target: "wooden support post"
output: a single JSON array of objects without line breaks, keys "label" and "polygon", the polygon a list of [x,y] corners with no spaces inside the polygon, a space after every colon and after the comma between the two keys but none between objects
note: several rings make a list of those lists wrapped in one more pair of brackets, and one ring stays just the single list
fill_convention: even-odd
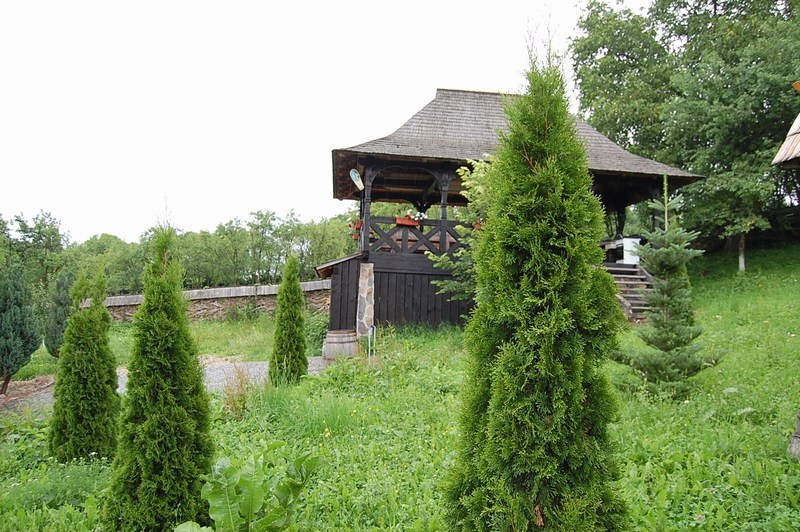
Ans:
[{"label": "wooden support post", "polygon": [[447,249],[447,242],[448,238],[447,227],[447,211],[449,187],[454,175],[448,171],[436,172],[435,177],[440,186],[441,196],[440,204],[441,210],[441,216],[438,224],[439,234],[439,254],[443,254]]},{"label": "wooden support post", "polygon": [[380,171],[377,167],[370,164],[366,167],[364,183],[365,187],[363,192],[361,209],[363,221],[359,241],[358,250],[366,253],[367,261],[369,257],[369,240],[371,220],[371,193],[373,181]]}]

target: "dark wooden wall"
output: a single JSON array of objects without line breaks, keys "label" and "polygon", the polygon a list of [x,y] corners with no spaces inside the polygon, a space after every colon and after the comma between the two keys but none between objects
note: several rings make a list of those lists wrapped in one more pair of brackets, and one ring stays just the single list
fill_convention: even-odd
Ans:
[{"label": "dark wooden wall", "polygon": [[[437,295],[438,288],[430,281],[449,277],[445,273],[433,267],[431,261],[422,254],[371,253],[369,262],[374,264],[375,285],[374,318],[376,324],[388,324],[426,323],[434,326],[443,323],[461,323],[471,307],[471,302],[459,301],[449,301],[449,295]],[[361,256],[334,265],[331,277],[331,290],[329,330],[355,329],[358,293],[358,282]]]},{"label": "dark wooden wall", "polygon": [[356,322],[359,270],[361,257],[356,257],[335,265],[331,277],[331,290],[330,311],[329,330],[337,330],[354,329]]},{"label": "dark wooden wall", "polygon": [[430,260],[421,254],[372,253],[369,261],[374,263],[375,275],[375,304],[374,315],[376,323],[404,324],[409,323],[426,323],[432,325],[438,325],[442,323],[461,323],[463,318],[469,311],[471,303],[462,301],[449,301],[449,295],[437,295],[438,288],[430,281],[449,277],[440,270],[434,268]]}]

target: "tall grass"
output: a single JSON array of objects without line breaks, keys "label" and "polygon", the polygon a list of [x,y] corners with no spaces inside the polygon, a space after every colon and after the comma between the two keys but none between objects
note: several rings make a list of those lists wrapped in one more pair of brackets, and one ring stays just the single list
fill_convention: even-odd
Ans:
[{"label": "tall grass", "polygon": [[[749,253],[748,272],[739,275],[733,255],[713,255],[699,259],[691,268],[698,322],[705,330],[699,341],[705,351],[721,362],[690,379],[690,393],[684,400],[676,401],[629,391],[621,393],[622,415],[617,430],[624,467],[620,484],[633,509],[634,523],[641,529],[679,530],[696,526],[713,530],[795,530],[800,522],[800,467],[786,456],[786,448],[800,408],[800,321],[800,245],[776,250],[759,250]],[[632,330],[623,339],[623,346],[635,348],[636,336]],[[618,380],[625,370],[610,364],[612,373]]]}]

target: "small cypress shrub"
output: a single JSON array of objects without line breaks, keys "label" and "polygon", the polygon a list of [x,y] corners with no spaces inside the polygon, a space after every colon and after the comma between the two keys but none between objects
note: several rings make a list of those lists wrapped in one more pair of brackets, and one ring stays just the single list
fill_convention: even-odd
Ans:
[{"label": "small cypress shrub", "polygon": [[44,343],[49,353],[58,359],[63,341],[68,318],[73,309],[73,302],[71,294],[71,289],[75,279],[72,271],[62,267],[50,289],[47,316],[44,331]]},{"label": "small cypress shrub", "polygon": [[[90,285],[83,273],[72,289],[73,311],[67,321],[54,390],[54,404],[49,436],[49,451],[56,459],[63,462],[94,456],[111,458],[115,452],[120,401],[117,392],[116,360],[110,346],[109,331],[112,319],[104,304],[106,287],[105,277],[100,270]],[[81,303],[88,297],[93,299],[87,308],[80,308]]]},{"label": "small cypress shrub", "polygon": [[113,462],[109,492],[104,512],[105,525],[114,530],[167,530],[184,521],[208,521],[208,507],[201,497],[202,476],[211,470],[213,443],[210,436],[210,411],[195,343],[190,335],[186,301],[182,293],[183,270],[173,256],[175,232],[169,227],[156,229],[151,242],[152,260],[145,270],[143,302],[133,319],[134,341],[117,451]]},{"label": "small cypress shrub", "polygon": [[290,255],[284,268],[282,280],[278,290],[274,342],[269,362],[269,378],[271,383],[276,384],[297,382],[299,378],[307,373],[308,365],[306,354],[306,342],[304,324],[304,316],[305,298],[299,280],[300,263],[296,255]]},{"label": "small cypress shrub", "polygon": [[0,394],[6,394],[11,379],[16,372],[30,361],[32,355],[41,345],[41,332],[31,289],[26,280],[24,268],[20,262],[13,258],[8,258],[0,271]]},{"label": "small cypress shrub", "polygon": [[509,100],[506,105],[508,132],[501,136],[488,176],[487,193],[490,200],[487,222],[479,234],[474,257],[477,277],[476,307],[466,330],[469,364],[460,419],[460,440],[455,463],[446,476],[445,503],[451,528],[474,530],[613,530],[627,527],[626,508],[611,486],[616,473],[607,427],[616,414],[615,402],[601,366],[605,358],[616,348],[616,336],[623,319],[611,277],[601,268],[602,252],[598,245],[603,231],[602,209],[598,198],[591,193],[585,147],[576,139],[574,119],[568,113],[563,80],[557,68],[531,65],[528,93]]}]

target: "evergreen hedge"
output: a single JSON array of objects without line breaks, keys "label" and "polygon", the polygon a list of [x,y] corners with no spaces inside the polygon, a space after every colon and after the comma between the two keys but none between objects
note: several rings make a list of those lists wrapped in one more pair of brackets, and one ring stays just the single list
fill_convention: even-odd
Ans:
[{"label": "evergreen hedge", "polygon": [[508,132],[501,135],[487,179],[489,210],[487,223],[479,233],[475,259],[477,278],[476,308],[467,327],[466,338],[470,360],[460,419],[460,440],[455,464],[447,475],[445,498],[448,520],[453,528],[485,530],[613,530],[627,527],[626,509],[610,483],[616,474],[607,427],[616,415],[616,403],[600,365],[617,346],[616,334],[623,319],[611,277],[601,268],[602,252],[598,244],[603,232],[603,216],[599,199],[591,193],[585,148],[575,137],[575,121],[568,113],[563,79],[556,67],[531,67],[527,94],[506,101]]},{"label": "evergreen hedge", "polygon": [[44,329],[44,343],[49,353],[54,357],[59,358],[61,347],[64,341],[64,335],[68,318],[73,308],[73,300],[71,294],[71,289],[74,282],[74,274],[67,268],[61,268],[50,290],[47,316]]},{"label": "evergreen hedge", "polygon": [[8,386],[14,374],[30,361],[32,355],[41,345],[41,334],[31,288],[27,282],[23,265],[12,257],[4,260],[0,272],[0,394],[6,394]]},{"label": "evergreen hedge", "polygon": [[152,262],[147,266],[144,278],[144,301],[133,318],[134,344],[129,365],[129,377],[117,451],[112,467],[110,486],[104,513],[105,524],[113,530],[170,530],[177,524],[187,521],[208,522],[208,505],[201,497],[201,475],[208,473],[212,465],[213,444],[210,434],[209,404],[203,381],[203,371],[199,363],[196,344],[190,335],[186,301],[182,293],[182,268],[173,256],[175,233],[172,228],[160,228],[155,231],[151,242]]},{"label": "evergreen hedge", "polygon": [[284,268],[282,280],[278,290],[275,326],[275,332],[273,348],[269,362],[269,377],[271,384],[294,383],[302,376],[307,374],[308,362],[306,355],[306,344],[304,324],[304,316],[305,298],[299,280],[300,263],[296,256],[290,255]]},{"label": "evergreen hedge", "polygon": [[[67,321],[54,390],[54,404],[49,436],[49,451],[56,459],[63,462],[95,456],[112,458],[115,452],[120,401],[117,392],[116,362],[109,340],[109,329],[112,321],[111,316],[104,304],[106,288],[105,278],[100,271],[90,286],[85,276],[78,279],[72,291],[74,310]],[[93,299],[87,308],[80,308],[81,302],[89,297]]]}]

